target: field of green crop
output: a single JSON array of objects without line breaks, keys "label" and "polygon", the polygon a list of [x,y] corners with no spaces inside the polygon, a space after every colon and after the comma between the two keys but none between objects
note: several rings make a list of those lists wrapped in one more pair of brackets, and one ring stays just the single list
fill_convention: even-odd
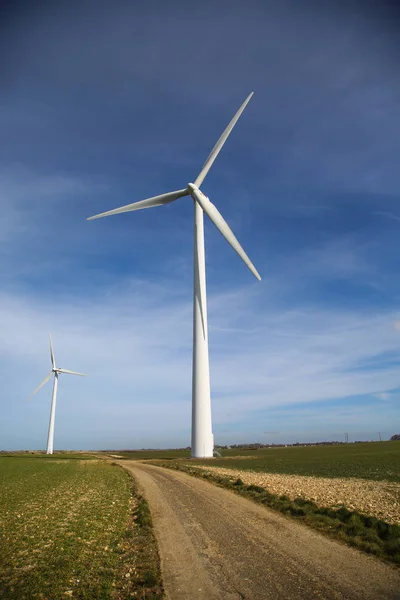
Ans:
[{"label": "field of green crop", "polygon": [[[385,480],[393,482],[400,482],[400,441],[387,442],[347,444],[332,446],[321,446],[265,448],[254,450],[227,449],[221,450],[222,458],[216,458],[205,462],[213,466],[221,466],[227,468],[260,472],[301,475],[320,477],[351,477],[375,480]],[[187,459],[191,452],[187,450],[165,451],[143,451],[120,453],[125,458],[140,460],[147,459],[159,460],[182,459]],[[193,465],[198,464],[204,465],[205,461],[190,460],[187,464]]]},{"label": "field of green crop", "polygon": [[[320,477],[351,477],[375,480],[385,480],[393,482],[400,482],[400,441],[386,442],[351,444],[346,444],[334,446],[318,446],[274,448],[245,452],[250,458],[230,457],[212,460],[212,465],[228,468],[272,473],[304,475]],[[195,465],[198,461],[192,461]]]},{"label": "field of green crop", "polygon": [[158,588],[157,551],[150,531],[142,531],[137,523],[139,502],[132,494],[133,483],[128,473],[120,468],[98,460],[78,460],[56,454],[51,457],[0,457],[0,598],[15,600],[36,598],[50,600],[70,597],[90,600],[132,597],[145,598],[156,598]]},{"label": "field of green crop", "polygon": [[26,458],[49,459],[55,458],[59,459],[80,460],[89,460],[98,458],[94,453],[74,452],[66,452],[62,451],[60,452],[56,451],[52,456],[47,455],[44,451],[22,451],[20,452],[0,452],[0,458]]},{"label": "field of green crop", "polygon": [[151,459],[168,460],[178,458],[190,458],[190,450],[181,450],[147,450],[125,451],[116,451],[104,453],[109,456],[118,455],[125,459],[134,460],[146,460]]}]

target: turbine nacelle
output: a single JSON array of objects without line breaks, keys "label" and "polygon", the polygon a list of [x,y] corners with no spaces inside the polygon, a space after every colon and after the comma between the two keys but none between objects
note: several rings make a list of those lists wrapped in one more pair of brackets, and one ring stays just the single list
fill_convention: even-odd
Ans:
[{"label": "turbine nacelle", "polygon": [[209,198],[203,193],[199,187],[192,183],[188,183],[187,189],[188,191],[188,195],[190,195],[194,201],[195,201],[199,202],[200,206],[202,201],[209,201]]}]

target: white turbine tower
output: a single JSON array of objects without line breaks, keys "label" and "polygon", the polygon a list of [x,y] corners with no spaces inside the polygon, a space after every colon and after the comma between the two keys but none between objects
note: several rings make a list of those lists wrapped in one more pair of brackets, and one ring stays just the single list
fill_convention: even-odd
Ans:
[{"label": "white turbine tower", "polygon": [[185,196],[191,196],[194,202],[194,297],[193,320],[193,361],[192,384],[192,431],[191,454],[193,458],[209,458],[213,456],[214,443],[212,431],[209,368],[205,260],[203,211],[207,214],[210,219],[256,277],[261,280],[259,274],[228,225],[218,210],[199,188],[232,130],[254,93],[250,93],[226,128],[209,155],[194,183],[188,183],[186,188],[159,195],[90,217],[88,220],[153,207],[165,205]]},{"label": "white turbine tower", "polygon": [[51,335],[49,335],[50,341],[50,354],[52,366],[52,369],[50,373],[34,391],[30,396],[31,397],[43,386],[47,383],[54,373],[54,379],[52,399],[47,444],[47,454],[53,454],[54,431],[56,403],[58,382],[58,378],[60,373],[82,376],[86,376],[86,374],[56,367]]}]

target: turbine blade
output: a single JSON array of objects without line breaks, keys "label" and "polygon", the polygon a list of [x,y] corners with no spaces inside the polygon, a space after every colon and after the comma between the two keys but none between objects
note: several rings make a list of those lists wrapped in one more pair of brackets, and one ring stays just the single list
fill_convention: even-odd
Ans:
[{"label": "turbine blade", "polygon": [[221,233],[259,281],[261,277],[242,247],[227,223],[217,208],[213,205],[209,199],[200,192],[195,194],[196,199],[199,203],[203,210]]},{"label": "turbine blade", "polygon": [[81,373],[65,369],[62,369],[60,368],[56,370],[61,373],[71,374],[81,376],[88,376],[85,374]]},{"label": "turbine blade", "polygon": [[143,200],[118,208],[87,218],[87,220],[91,220],[107,216],[143,209],[167,204],[183,196],[189,195],[189,191],[185,189],[175,191],[163,194]]},{"label": "turbine blade", "polygon": [[196,179],[194,183],[197,187],[200,187],[212,165],[223,146],[235,125],[244,110],[254,93],[253,91],[246,99],[241,106],[220,137],[215,145],[212,150],[204,164],[201,171]]},{"label": "turbine blade", "polygon": [[29,397],[30,398],[37,392],[38,392],[40,388],[44,386],[49,380],[51,377],[53,373],[53,370],[40,384]]},{"label": "turbine blade", "polygon": [[50,353],[52,365],[53,368],[55,368],[55,360],[53,348],[51,334],[49,334],[50,344]]}]

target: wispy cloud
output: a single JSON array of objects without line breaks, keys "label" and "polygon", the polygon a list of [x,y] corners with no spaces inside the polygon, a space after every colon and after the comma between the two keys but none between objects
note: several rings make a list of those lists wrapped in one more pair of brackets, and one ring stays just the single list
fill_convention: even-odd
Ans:
[{"label": "wispy cloud", "polygon": [[387,212],[375,212],[372,214],[380,215],[396,221],[400,221],[400,216]]},{"label": "wispy cloud", "polygon": [[[191,300],[168,288],[144,282],[127,281],[124,286],[110,290],[95,303],[72,298],[52,304],[44,301],[27,301],[15,295],[3,295],[0,299],[2,327],[0,342],[3,352],[3,392],[9,404],[3,435],[10,441],[7,431],[14,430],[15,444],[20,438],[17,429],[28,414],[33,420],[30,445],[40,443],[47,419],[40,409],[41,423],[32,417],[41,405],[48,408],[49,390],[45,390],[27,407],[25,399],[47,370],[49,364],[46,331],[52,329],[57,358],[61,366],[87,371],[90,377],[83,382],[63,377],[60,400],[59,436],[67,441],[71,429],[82,446],[99,445],[97,429],[101,425],[106,440],[113,446],[120,440],[123,446],[178,444],[189,444],[191,335]],[[324,422],[325,409],[319,403],[328,399],[375,394],[378,402],[383,391],[399,387],[400,352],[398,332],[392,327],[396,316],[390,312],[379,315],[304,308],[301,312],[281,310],[272,303],[263,314],[256,307],[258,299],[242,289],[231,293],[231,302],[226,294],[210,296],[210,322],[211,366],[215,427],[236,426],[243,420],[257,419],[258,412],[314,402],[319,421]],[[363,368],[365,364],[390,352],[393,358],[387,366],[384,361],[372,372]],[[239,320],[244,326],[240,332],[231,327]],[[369,419],[378,408],[369,407]],[[18,374],[21,366],[24,372],[22,380]],[[295,413],[287,421],[287,428],[293,420]],[[121,418],[126,424],[120,433]]]}]

